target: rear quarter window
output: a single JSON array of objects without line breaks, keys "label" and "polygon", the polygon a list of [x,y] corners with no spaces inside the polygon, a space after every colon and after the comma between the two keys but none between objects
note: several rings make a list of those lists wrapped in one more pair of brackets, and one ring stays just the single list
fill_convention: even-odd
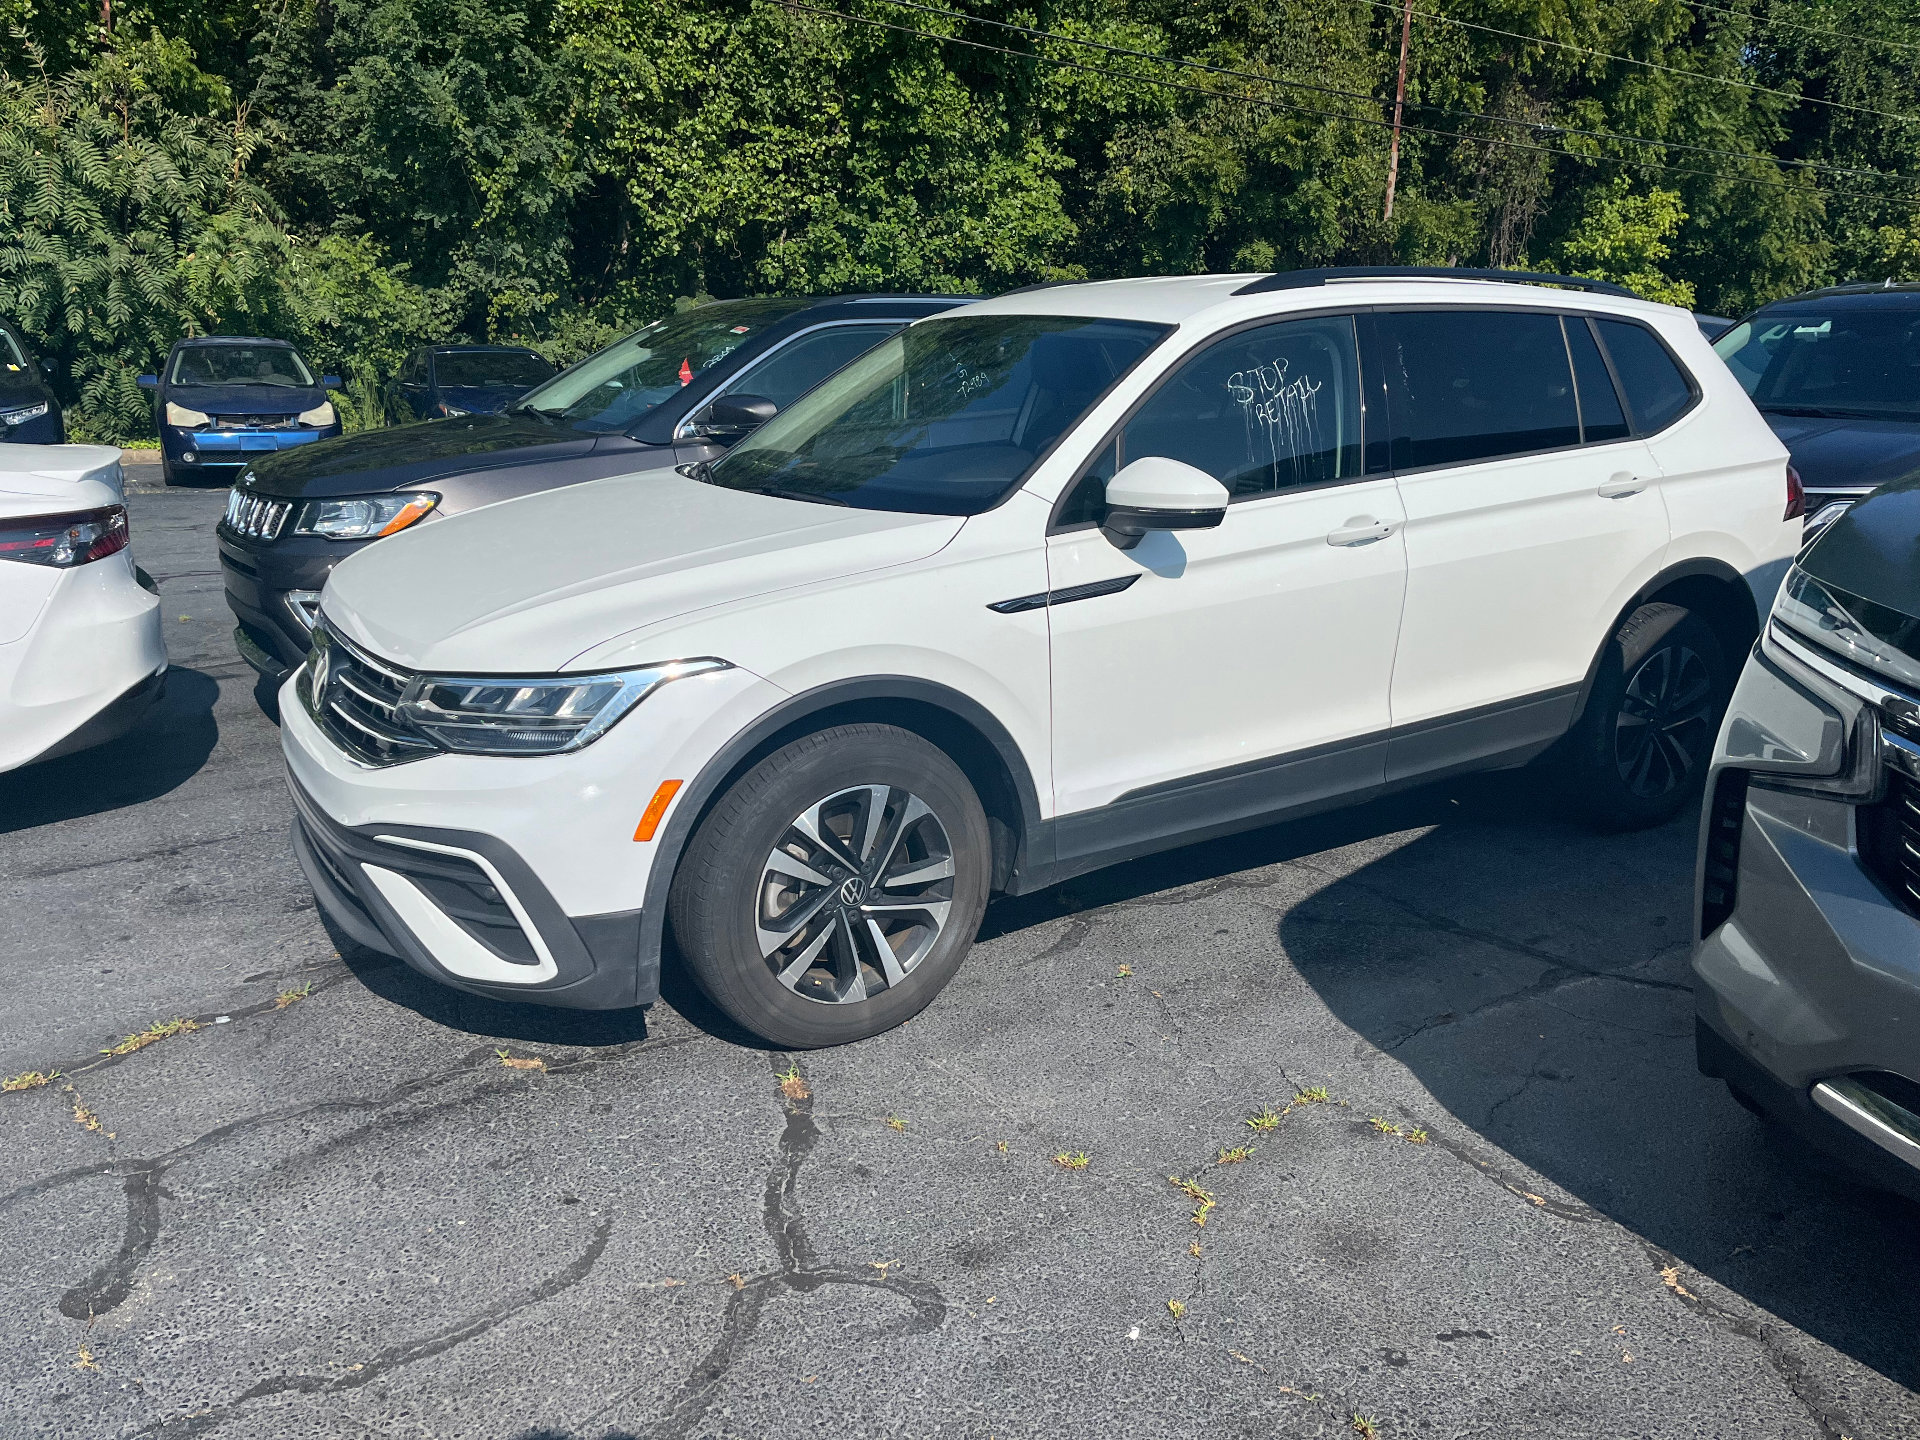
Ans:
[{"label": "rear quarter window", "polygon": [[1635,322],[1596,317],[1595,324],[1608,353],[1638,434],[1649,434],[1663,429],[1692,407],[1697,391],[1689,376],[1653,332]]}]

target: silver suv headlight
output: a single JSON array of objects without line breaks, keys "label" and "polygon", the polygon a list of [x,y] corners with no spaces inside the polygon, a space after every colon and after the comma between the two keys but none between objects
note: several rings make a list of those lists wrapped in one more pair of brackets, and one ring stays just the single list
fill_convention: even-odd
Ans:
[{"label": "silver suv headlight", "polygon": [[637,670],[568,677],[415,677],[398,708],[402,717],[435,744],[450,752],[493,755],[548,755],[576,750],[590,744],[654,690],[671,680],[732,667],[723,659],[705,658],[671,662]]},{"label": "silver suv headlight", "polygon": [[1791,568],[1774,607],[1773,618],[1796,635],[1857,666],[1882,675],[1911,691],[1920,687],[1920,620],[1827,584],[1796,565]]}]

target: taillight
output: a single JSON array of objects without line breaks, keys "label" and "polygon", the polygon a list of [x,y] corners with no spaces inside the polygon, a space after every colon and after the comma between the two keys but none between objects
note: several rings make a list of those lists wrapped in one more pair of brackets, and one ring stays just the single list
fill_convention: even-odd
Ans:
[{"label": "taillight", "polygon": [[1783,520],[1790,520],[1803,517],[1805,508],[1805,496],[1801,476],[1792,464],[1786,466],[1786,481],[1787,487],[1786,504]]},{"label": "taillight", "polygon": [[129,536],[124,507],[117,505],[90,511],[0,520],[0,559],[67,569],[110,556],[126,548]]}]

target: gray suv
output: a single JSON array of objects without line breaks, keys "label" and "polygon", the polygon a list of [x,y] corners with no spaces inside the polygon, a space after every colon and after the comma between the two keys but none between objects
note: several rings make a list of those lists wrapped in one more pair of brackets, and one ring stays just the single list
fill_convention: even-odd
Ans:
[{"label": "gray suv", "polygon": [[1767,625],[1738,682],[1715,750],[1702,823],[1694,957],[1699,1068],[1726,1081],[1741,1103],[1790,1127],[1883,1186],[1920,1201],[1920,564],[1920,477],[1889,485],[1854,505],[1803,551],[1787,576]]}]

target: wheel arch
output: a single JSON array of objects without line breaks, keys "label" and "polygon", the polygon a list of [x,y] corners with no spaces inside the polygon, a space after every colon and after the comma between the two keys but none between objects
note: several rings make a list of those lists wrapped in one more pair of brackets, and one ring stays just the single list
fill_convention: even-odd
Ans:
[{"label": "wheel arch", "polygon": [[1030,768],[1007,728],[979,702],[943,684],[908,676],[876,676],[832,683],[789,697],[734,737],[687,783],[658,838],[644,896],[638,962],[640,1004],[657,997],[668,896],[675,871],[698,826],[722,794],[746,770],[790,741],[835,725],[860,722],[896,725],[931,742],[956,762],[973,785],[986,813],[993,850],[992,891],[1006,891],[1025,870],[1044,867],[1048,857],[1029,855],[1029,844],[1046,833]]},{"label": "wheel arch", "polygon": [[1696,557],[1666,567],[1640,587],[1624,604],[1597,645],[1580,691],[1572,724],[1580,724],[1608,647],[1631,614],[1645,604],[1666,603],[1680,605],[1702,617],[1722,643],[1736,675],[1745,655],[1759,636],[1760,618],[1751,587],[1740,573],[1724,561],[1708,557]]}]

